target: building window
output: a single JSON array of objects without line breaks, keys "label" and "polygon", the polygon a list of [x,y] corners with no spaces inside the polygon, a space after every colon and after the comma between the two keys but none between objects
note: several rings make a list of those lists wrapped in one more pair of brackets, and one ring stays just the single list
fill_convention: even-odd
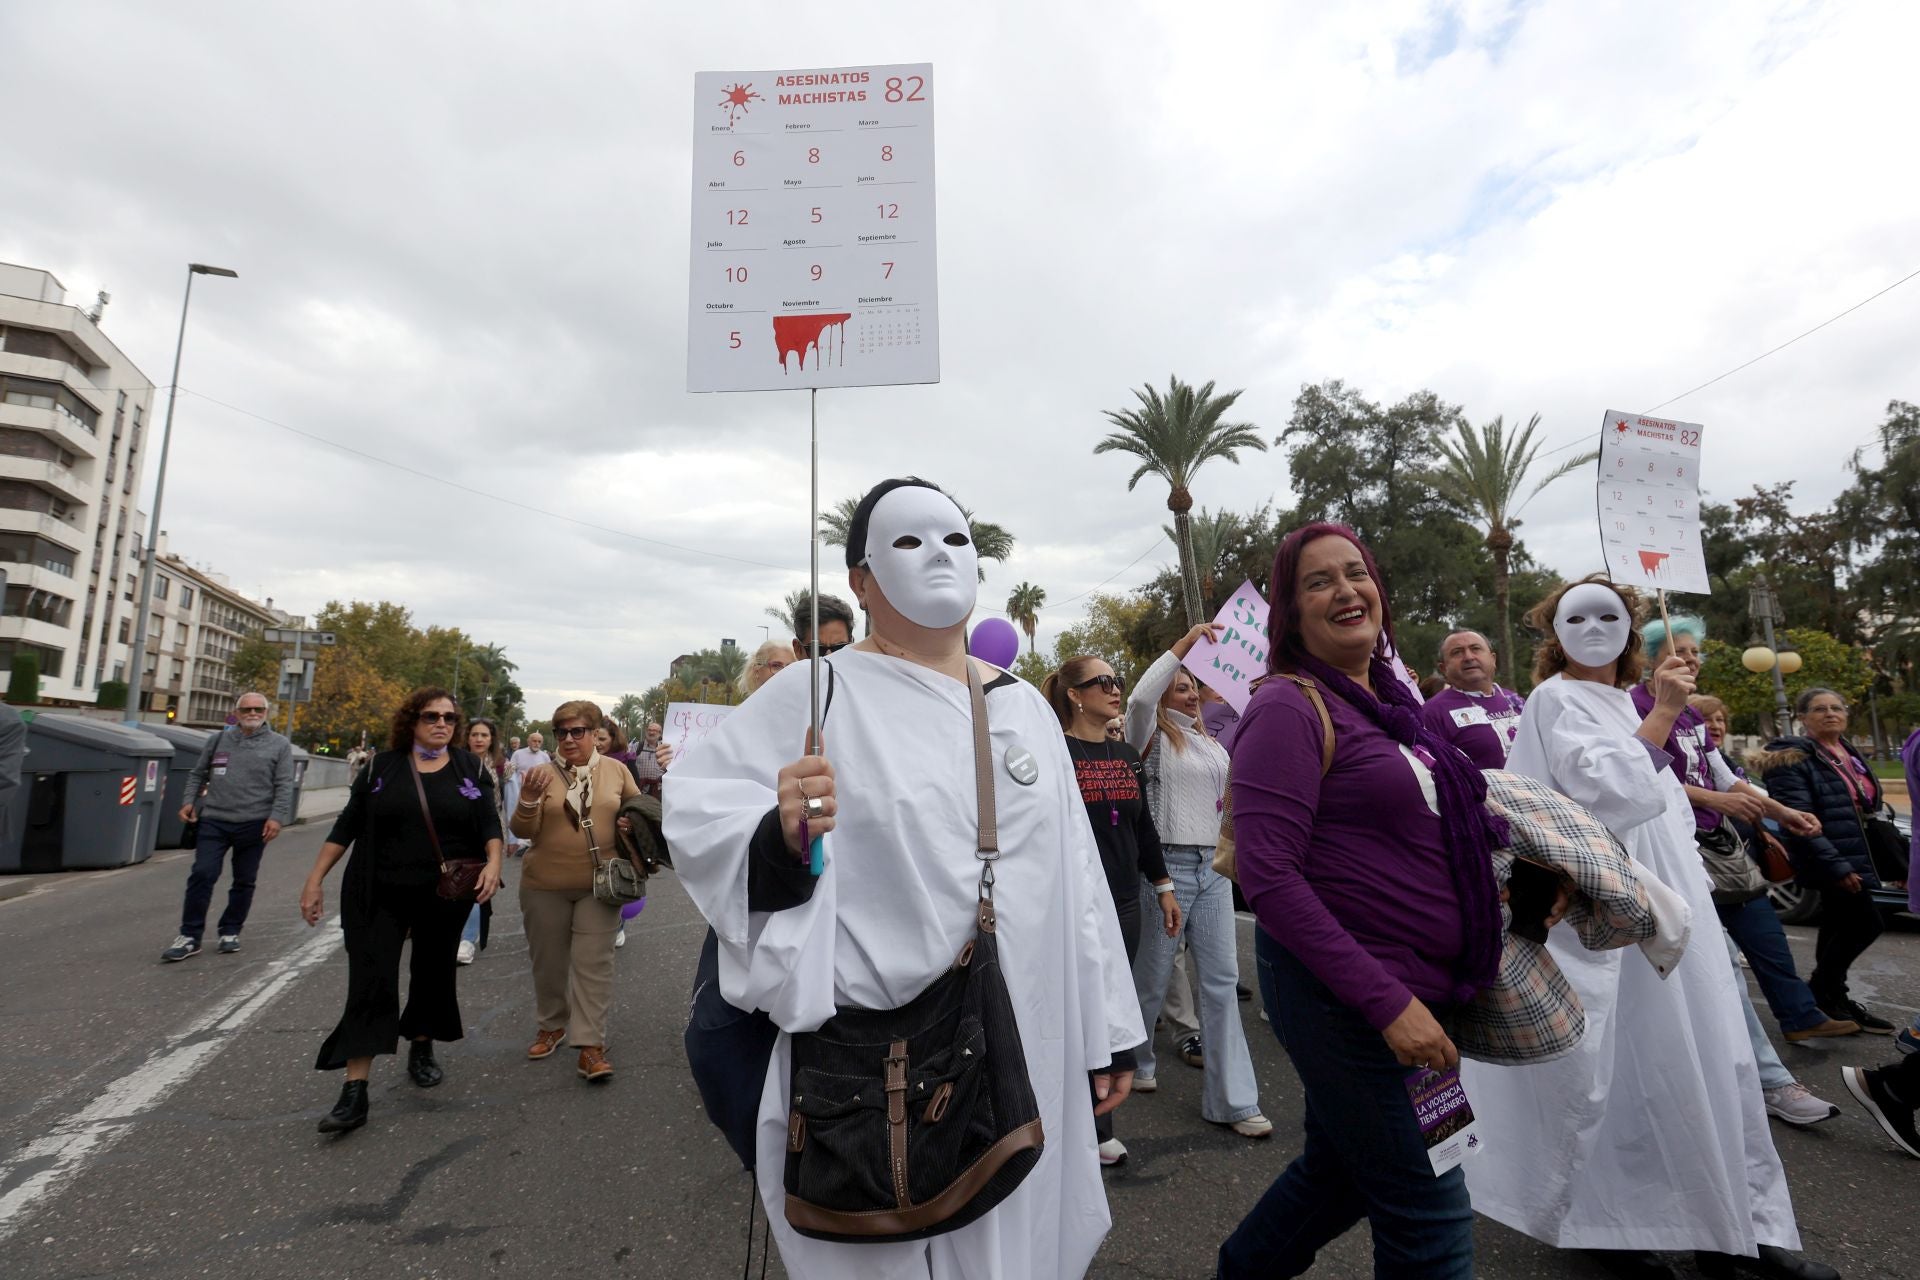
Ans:
[{"label": "building window", "polygon": [[189,642],[189,629],[187,623],[176,623],[175,648],[185,649]]},{"label": "building window", "polygon": [[0,661],[10,670],[14,658],[18,653],[31,652],[39,657],[40,674],[46,678],[59,678],[63,672],[65,654],[64,650],[41,646],[10,639],[0,639]]},{"label": "building window", "polygon": [[119,643],[125,644],[130,643],[131,619],[127,618],[122,618],[119,623],[118,638]]},{"label": "building window", "polygon": [[194,601],[194,591],[192,587],[183,584],[181,591],[179,603],[181,609],[186,610],[191,609]]},{"label": "building window", "polygon": [[26,586],[7,586],[5,596],[4,611],[6,616],[23,617],[64,627],[69,625],[73,601],[43,590]]},{"label": "building window", "polygon": [[99,412],[61,383],[11,374],[0,374],[0,402],[28,407],[47,409],[60,414],[91,434],[96,434]]},{"label": "building window", "polygon": [[72,578],[75,570],[76,554],[58,544],[32,534],[0,530],[0,564],[12,563],[38,566],[64,577]]},{"label": "building window", "polygon": [[176,659],[171,665],[171,672],[170,685],[177,686],[181,684],[184,673],[184,665],[182,661]]},{"label": "building window", "polygon": [[170,580],[164,575],[156,575],[154,598],[164,600],[168,598]]},{"label": "building window", "polygon": [[0,337],[0,348],[10,353],[58,361],[68,365],[85,376],[91,366],[80,354],[57,334],[46,331],[14,327],[8,327]]}]

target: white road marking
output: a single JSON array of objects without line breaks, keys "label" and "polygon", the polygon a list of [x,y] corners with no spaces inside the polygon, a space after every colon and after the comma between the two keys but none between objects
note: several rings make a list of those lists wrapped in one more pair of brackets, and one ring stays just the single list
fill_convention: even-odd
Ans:
[{"label": "white road marking", "polygon": [[105,1088],[94,1101],[0,1164],[0,1186],[6,1186],[22,1168],[35,1170],[0,1197],[0,1243],[10,1237],[36,1208],[74,1178],[90,1160],[103,1154],[131,1129],[138,1118],[191,1078],[233,1040],[234,1035],[266,1010],[286,989],[342,946],[337,916],[319,929],[316,936],[288,955],[272,961],[217,1006],[184,1026],[142,1064]]}]

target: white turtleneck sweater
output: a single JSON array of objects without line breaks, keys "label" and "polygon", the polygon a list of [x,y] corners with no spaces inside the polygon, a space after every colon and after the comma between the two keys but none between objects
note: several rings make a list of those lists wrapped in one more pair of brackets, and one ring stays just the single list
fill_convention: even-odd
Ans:
[{"label": "white turtleneck sweater", "polygon": [[1146,800],[1163,844],[1213,847],[1218,841],[1222,801],[1227,786],[1229,755],[1193,718],[1169,709],[1166,715],[1181,731],[1185,750],[1155,739],[1157,705],[1180,669],[1180,659],[1170,651],[1162,654],[1141,677],[1126,706],[1125,740],[1144,756]]}]

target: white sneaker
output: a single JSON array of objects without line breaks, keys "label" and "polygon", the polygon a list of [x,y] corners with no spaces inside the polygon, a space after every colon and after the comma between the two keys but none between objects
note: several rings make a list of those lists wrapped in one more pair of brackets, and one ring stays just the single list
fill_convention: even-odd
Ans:
[{"label": "white sneaker", "polygon": [[1149,1093],[1156,1092],[1158,1088],[1157,1077],[1149,1075],[1145,1076],[1135,1075],[1132,1085],[1132,1093]]},{"label": "white sneaker", "polygon": [[1109,1139],[1100,1143],[1098,1147],[1099,1162],[1104,1167],[1116,1166],[1127,1160],[1127,1150],[1118,1139]]},{"label": "white sneaker", "polygon": [[627,938],[626,929],[623,923],[618,929],[615,936],[614,943],[615,948],[622,948],[626,944]]},{"label": "white sneaker", "polygon": [[1235,1133],[1248,1138],[1261,1139],[1270,1137],[1273,1132],[1272,1122],[1262,1114],[1257,1112],[1253,1115],[1232,1123],[1230,1127]]},{"label": "white sneaker", "polygon": [[1766,1109],[1772,1116],[1797,1126],[1810,1126],[1836,1117],[1841,1113],[1839,1108],[1811,1094],[1807,1088],[1796,1081],[1776,1089],[1762,1090]]},{"label": "white sneaker", "polygon": [[457,963],[461,965],[469,965],[475,961],[477,949],[476,944],[470,941],[463,940],[458,944],[457,955]]}]

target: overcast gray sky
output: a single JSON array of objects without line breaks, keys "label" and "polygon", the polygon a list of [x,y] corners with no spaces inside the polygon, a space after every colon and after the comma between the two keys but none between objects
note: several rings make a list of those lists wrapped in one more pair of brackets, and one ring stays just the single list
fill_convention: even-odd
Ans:
[{"label": "overcast gray sky", "polygon": [[[806,580],[806,399],[796,394],[690,396],[684,389],[693,73],[921,61],[935,64],[943,384],[822,393],[824,497],[910,470],[937,480],[1020,539],[1013,561],[990,569],[985,604],[1026,578],[1064,602],[1144,555],[1114,586],[1133,585],[1170,558],[1161,484],[1125,492],[1126,460],[1088,452],[1133,386],[1171,374],[1245,390],[1239,415],[1276,434],[1301,384],[1339,376],[1386,401],[1427,386],[1480,420],[1542,413],[1550,444],[1596,436],[1603,410],[1647,408],[1784,341],[1920,267],[1910,55],[1920,44],[1920,6],[1902,3],[1313,3],[835,4],[66,3],[0,7],[10,124],[0,171],[0,259],[53,269],[79,305],[110,289],[105,328],[157,384],[166,382],[185,262],[216,262],[242,274],[196,288],[164,520],[175,549],[300,612],[334,598],[397,599],[423,624],[456,625],[509,648],[536,715],[574,692],[609,698],[654,684],[672,656],[731,636],[757,644],[763,607]],[[1832,497],[1892,397],[1917,398],[1920,280],[1664,413],[1706,424],[1705,485],[1721,498],[1786,477],[1809,507]],[[1599,567],[1589,486],[1570,478],[1529,511],[1524,537],[1546,562],[1569,575]],[[1279,452],[1201,472],[1198,500],[1242,509],[1288,492]],[[632,536],[589,531],[339,452],[262,419]],[[1041,642],[1080,613],[1074,602],[1048,612]]]}]

